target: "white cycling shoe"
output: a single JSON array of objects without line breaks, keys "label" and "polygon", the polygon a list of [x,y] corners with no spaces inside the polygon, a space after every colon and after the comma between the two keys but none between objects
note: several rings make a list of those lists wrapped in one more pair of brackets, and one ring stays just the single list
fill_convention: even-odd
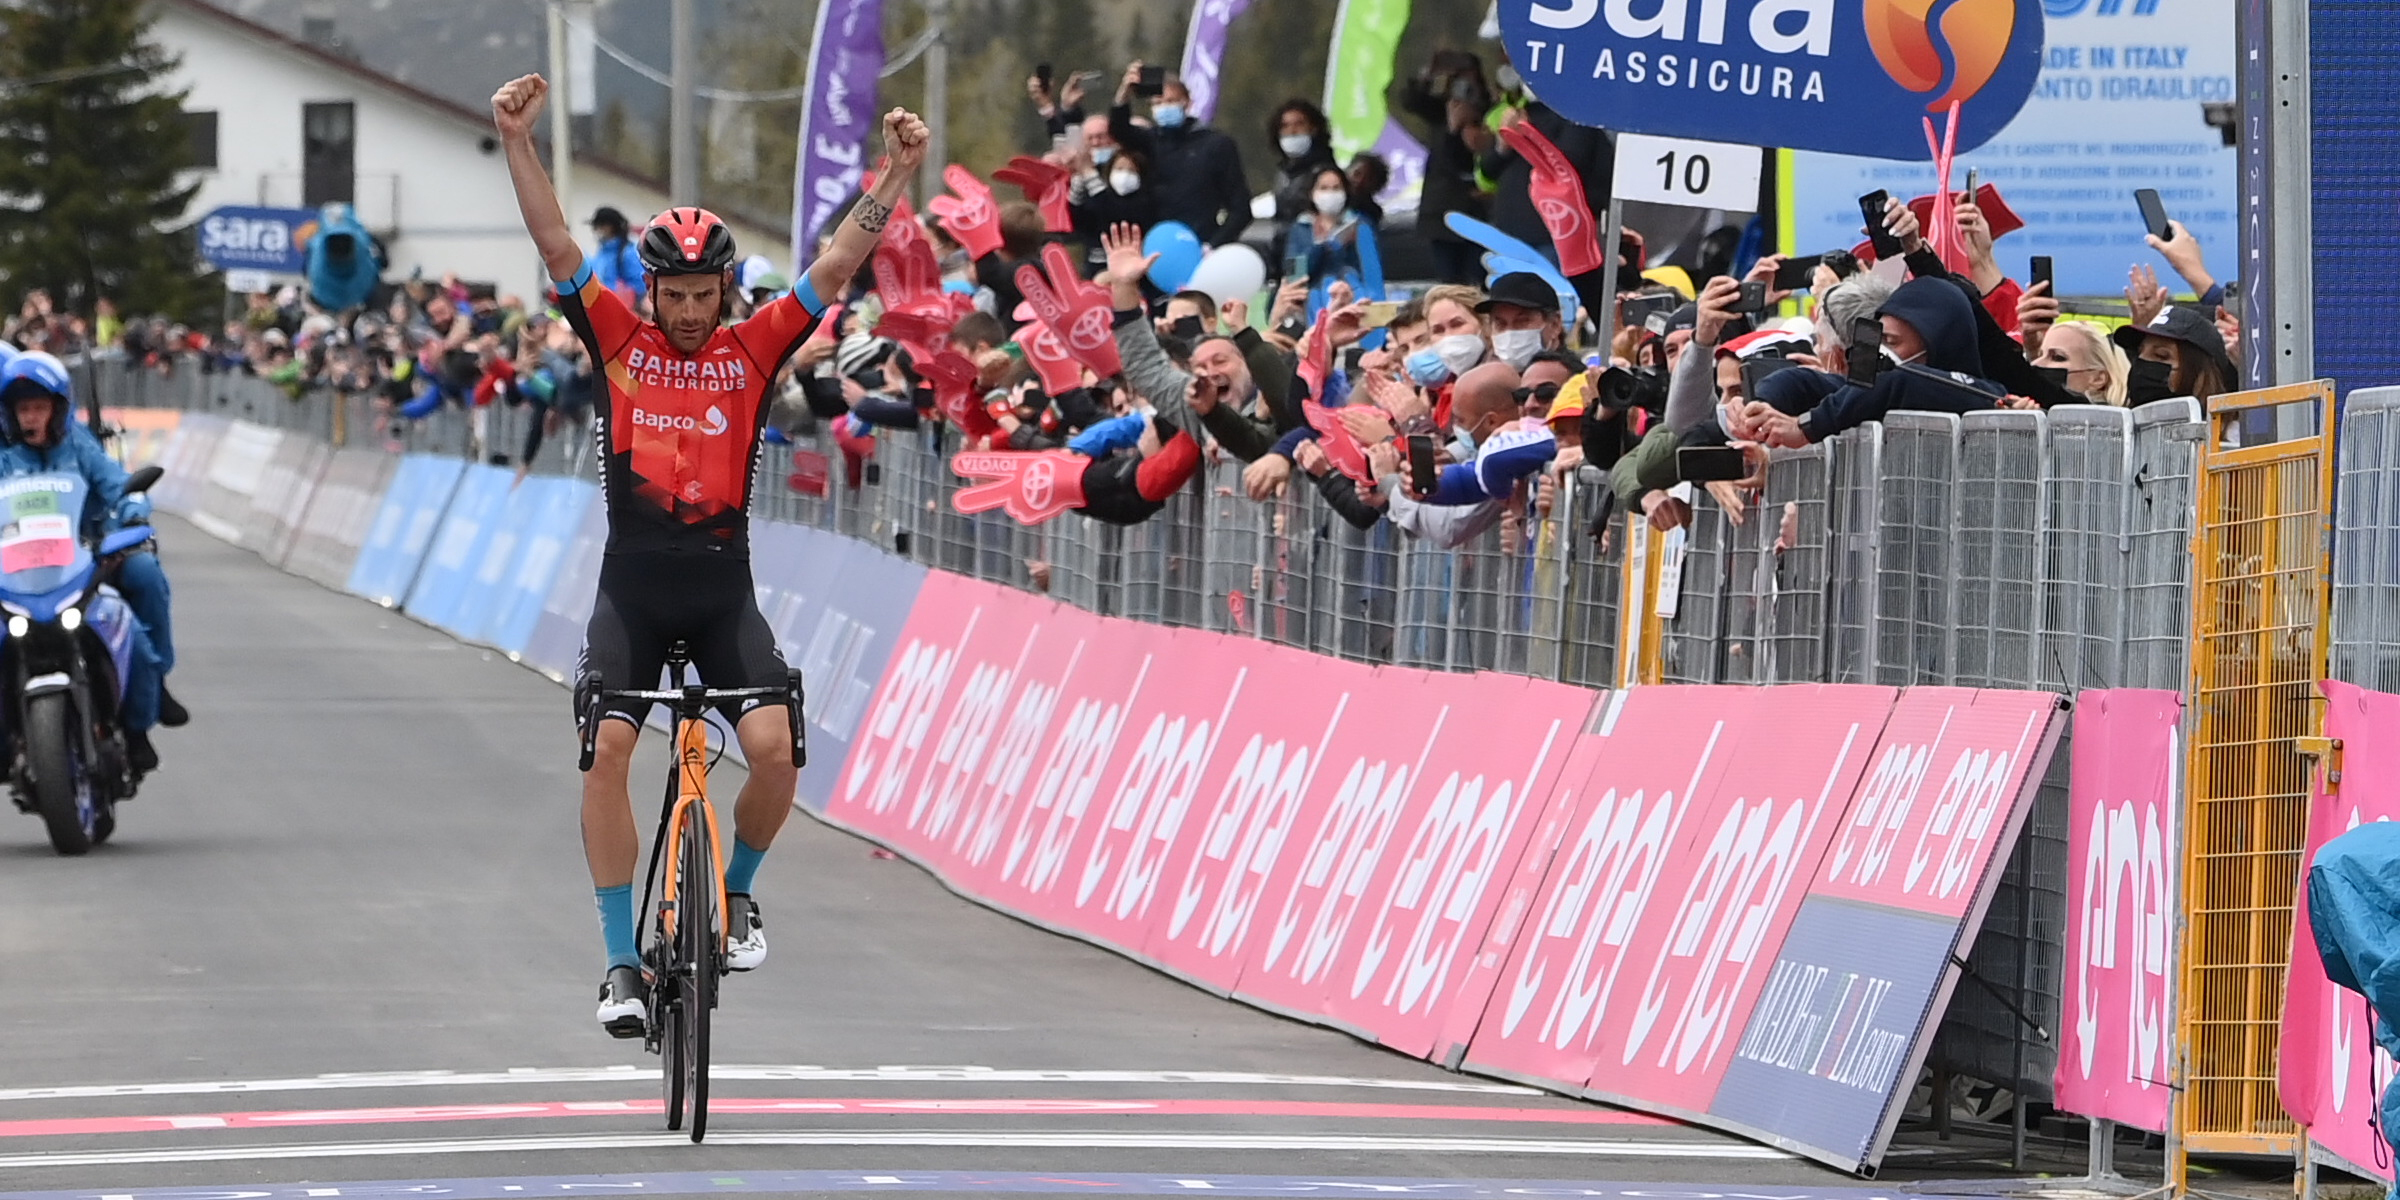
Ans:
[{"label": "white cycling shoe", "polygon": [[763,931],[763,922],[757,905],[750,895],[743,893],[732,893],[727,896],[728,914],[727,968],[732,971],[743,972],[755,969],[764,963],[767,955],[767,946]]}]

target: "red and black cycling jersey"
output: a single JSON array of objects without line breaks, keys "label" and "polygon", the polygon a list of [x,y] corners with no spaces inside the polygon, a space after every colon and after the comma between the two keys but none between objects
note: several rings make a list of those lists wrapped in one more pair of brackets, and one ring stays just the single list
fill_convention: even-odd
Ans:
[{"label": "red and black cycling jersey", "polygon": [[823,307],[805,274],[795,290],[770,302],[745,321],[718,329],[695,355],[680,354],[656,324],[639,319],[622,299],[596,281],[588,264],[558,286],[560,310],[583,340],[606,383],[606,403],[595,406],[595,436],[600,448],[609,527],[607,553],[708,552],[748,558],[747,510],[774,377],[783,362],[816,330]]}]

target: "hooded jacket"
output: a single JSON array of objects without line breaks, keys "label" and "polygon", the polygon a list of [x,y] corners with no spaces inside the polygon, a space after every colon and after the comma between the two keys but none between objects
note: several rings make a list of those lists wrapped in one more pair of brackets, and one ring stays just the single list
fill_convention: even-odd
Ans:
[{"label": "hooded jacket", "polygon": [[1761,382],[1759,399],[1785,412],[1800,412],[1800,426],[1812,443],[1901,410],[1964,413],[1993,409],[2007,390],[1985,377],[1974,300],[1949,277],[1920,277],[1901,286],[1877,312],[1905,320],[1923,339],[1927,350],[1917,362],[1885,369],[1872,385],[1860,386],[1824,372],[1784,371]]}]

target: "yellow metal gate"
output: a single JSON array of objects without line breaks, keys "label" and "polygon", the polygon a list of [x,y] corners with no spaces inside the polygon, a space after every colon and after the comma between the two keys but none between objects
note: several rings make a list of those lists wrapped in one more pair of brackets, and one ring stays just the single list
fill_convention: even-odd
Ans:
[{"label": "yellow metal gate", "polygon": [[[2184,1085],[2175,1126],[2184,1152],[2290,1155],[2296,1151],[2297,1131],[2276,1096],[2277,1047],[2296,881],[2301,864],[2311,766],[2295,742],[2320,731],[2322,706],[2315,685],[2327,669],[2333,388],[2321,382],[2219,396],[2208,404],[2210,437],[2203,451],[2193,558],[2192,681],[2185,819],[2185,896],[2180,1011]],[[2225,449],[2246,416],[2286,405],[2312,406],[2318,436]],[[2180,1155],[2169,1165],[2179,1192],[2185,1183]]]}]

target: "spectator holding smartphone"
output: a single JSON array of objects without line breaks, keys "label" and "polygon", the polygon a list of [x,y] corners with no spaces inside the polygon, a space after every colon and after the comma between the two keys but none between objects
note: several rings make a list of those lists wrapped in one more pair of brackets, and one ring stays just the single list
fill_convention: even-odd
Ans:
[{"label": "spectator holding smartphone", "polygon": [[1159,92],[1149,103],[1153,129],[1134,124],[1132,103],[1142,84],[1143,64],[1137,60],[1126,69],[1110,113],[1109,133],[1121,149],[1136,154],[1149,166],[1149,182],[1156,193],[1159,220],[1179,221],[1192,229],[1206,246],[1221,246],[1238,239],[1251,220],[1250,195],[1237,146],[1230,136],[1191,120],[1189,93],[1181,78],[1168,73]]}]

